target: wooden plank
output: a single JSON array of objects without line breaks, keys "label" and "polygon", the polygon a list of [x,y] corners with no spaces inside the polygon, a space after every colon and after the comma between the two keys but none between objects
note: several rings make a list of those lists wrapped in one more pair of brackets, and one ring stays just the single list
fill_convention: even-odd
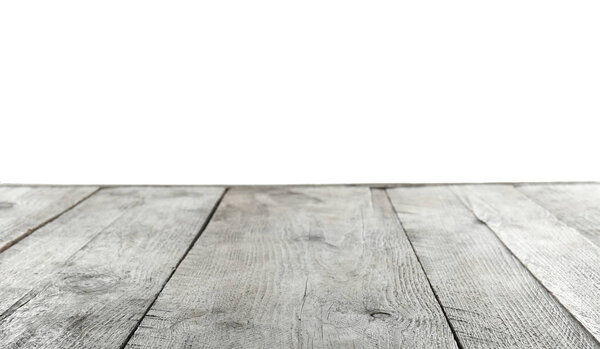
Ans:
[{"label": "wooden plank", "polygon": [[498,348],[502,347],[519,348],[529,347],[546,348],[599,348],[599,344],[535,279],[505,247],[488,227],[481,223],[447,186],[388,189],[393,204],[433,287],[455,331],[457,338],[464,348]]},{"label": "wooden plank", "polygon": [[0,253],[38,228],[86,198],[99,188],[95,187],[50,187],[4,186],[0,186]]},{"label": "wooden plank", "polygon": [[490,227],[512,252],[532,273],[573,315],[596,339],[600,339],[600,268],[600,248],[591,242],[577,231],[566,225],[545,209],[534,202],[511,186],[463,186],[454,188],[455,191],[480,220]]},{"label": "wooden plank", "polygon": [[186,257],[153,306],[128,344],[128,348],[239,348],[455,348],[456,343],[434,295],[384,192],[357,187],[297,187],[293,188],[234,188],[230,190],[205,232]]},{"label": "wooden plank", "polygon": [[199,232],[223,191],[219,188],[152,188],[134,187],[103,189],[83,203],[42,228],[0,256],[0,300],[3,311],[0,317],[0,348],[117,348],[123,345]]},{"label": "wooden plank", "polygon": [[517,189],[525,194],[531,199],[542,206],[567,225],[576,229],[591,241],[600,247],[600,185],[596,184],[576,184],[564,185],[526,185],[518,186]]},{"label": "wooden plank", "polygon": [[33,292],[37,285],[48,277],[57,272],[68,259],[107,227],[123,215],[129,207],[134,207],[142,202],[143,196],[133,191],[126,195],[113,195],[111,190],[103,189],[76,207],[61,216],[50,224],[43,227],[0,255],[0,314],[4,314],[20,299]]}]

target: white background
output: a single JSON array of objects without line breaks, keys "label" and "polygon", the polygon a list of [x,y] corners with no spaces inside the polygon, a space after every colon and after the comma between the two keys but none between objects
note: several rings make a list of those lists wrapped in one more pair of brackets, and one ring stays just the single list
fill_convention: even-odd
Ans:
[{"label": "white background", "polygon": [[551,181],[600,179],[598,124],[600,113],[600,7],[599,1],[351,1],[306,0],[204,1],[43,1],[0,1],[0,182],[11,183],[163,183],[184,184],[405,182]]}]

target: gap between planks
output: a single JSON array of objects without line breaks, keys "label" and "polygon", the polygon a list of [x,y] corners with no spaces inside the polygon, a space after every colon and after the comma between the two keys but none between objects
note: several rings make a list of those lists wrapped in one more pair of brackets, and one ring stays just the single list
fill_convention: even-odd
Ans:
[{"label": "gap between planks", "polygon": [[192,248],[198,240],[212,219],[215,213],[220,205],[222,201],[229,189],[227,186],[215,204],[195,237],[179,260],[176,264],[169,276],[167,277],[156,296],[140,318],[135,326],[131,331],[128,336],[123,342],[120,347],[121,349],[125,348],[132,337],[160,295],[179,267],[179,266],[189,253]]},{"label": "gap between planks", "polygon": [[[475,327],[470,328],[468,332],[465,332],[465,328],[461,328],[463,319],[460,317],[457,319],[457,314],[451,306],[459,305],[457,309],[461,308],[460,303],[465,301],[465,297],[451,296],[448,293],[456,292],[456,287],[461,287],[461,283],[444,286],[444,282],[440,281],[439,274],[436,282],[436,268],[432,262],[432,258],[441,258],[445,252],[436,252],[436,246],[443,250],[443,247],[439,247],[439,243],[459,243],[454,239],[447,241],[445,240],[449,238],[443,238],[444,233],[452,234],[454,229],[465,230],[465,224],[474,224],[476,223],[470,223],[466,215],[461,223],[460,218],[458,222],[453,219],[449,220],[445,220],[441,217],[449,216],[453,217],[456,214],[461,215],[469,212],[468,216],[473,215],[473,218],[478,220],[480,224],[485,222],[477,217],[469,205],[465,204],[451,187],[444,189],[448,192],[435,190],[431,186],[429,189],[423,188],[398,188],[389,194],[394,197],[393,204],[398,203],[401,207],[395,207],[398,211],[398,218],[402,221],[403,217],[407,219],[409,226],[404,229],[407,233],[409,240],[413,246],[416,242],[421,248],[415,248],[415,252],[421,261],[419,254],[424,254],[426,265],[429,258],[429,265],[426,269],[424,264],[423,266],[429,280],[432,276],[437,289],[438,287],[442,297],[436,297],[445,311],[446,307],[450,313],[448,317],[450,323],[457,321],[457,330],[460,334],[458,337],[466,341],[462,344],[467,347],[474,345],[478,345],[478,343],[473,343],[473,338],[478,339],[485,340],[485,333],[491,329],[483,326],[483,328]],[[512,257],[514,262],[510,263],[510,259],[503,258],[504,264],[500,263],[505,267],[496,267],[494,261],[487,258],[483,260],[484,266],[487,260],[488,269],[490,266],[492,274],[498,276],[502,274],[506,271],[511,271],[511,278],[519,278],[519,275],[526,275],[537,284],[533,287],[543,291],[548,300],[552,299],[552,302],[540,303],[544,305],[544,310],[548,307],[552,307],[552,303],[558,309],[562,309],[563,319],[569,319],[570,322],[579,326],[579,329],[572,327],[572,334],[579,334],[581,340],[587,338],[583,344],[587,342],[586,347],[593,344],[598,345],[598,341],[593,337],[588,329],[575,319],[573,315],[545,286],[517,257],[504,243],[497,235],[497,233],[486,224],[485,226],[489,233],[489,239],[494,239],[487,242],[494,250],[493,244],[496,250],[501,249],[504,251],[497,256],[503,255]],[[479,307],[479,311],[485,311],[485,309],[492,310],[487,302],[490,296],[487,292],[480,293],[481,299],[472,303]],[[481,244],[487,241],[478,234],[469,238],[469,234],[461,234],[458,241],[467,239],[472,242]],[[495,296],[506,296],[512,294],[509,288],[505,290],[501,288],[503,290],[491,292]],[[499,337],[493,337],[503,341],[513,338],[514,334],[523,332],[515,332],[508,337],[504,336],[505,331],[500,331]],[[528,292],[524,294],[513,294],[521,301],[532,300]],[[452,264],[451,262],[449,269],[443,269],[447,273],[459,268],[460,264]],[[457,211],[448,210],[454,203],[461,207],[460,211],[464,211],[462,214]],[[421,231],[425,235],[416,241],[410,239],[416,239],[415,231]],[[531,315],[542,309],[533,309],[534,313],[530,308],[528,313],[516,312],[519,314],[527,314]],[[481,287],[490,287],[494,284],[481,279],[480,281],[484,281]],[[454,262],[464,261],[465,257],[452,257]],[[502,312],[497,314],[505,317],[515,315],[510,312],[506,313]],[[547,344],[553,342],[552,336],[544,337]],[[463,280],[462,286],[466,282],[476,280],[465,274],[468,279]],[[519,265],[522,272],[515,268],[513,273],[510,265]],[[560,338],[560,330],[554,333],[554,339]],[[438,245],[428,247],[427,245],[437,241]],[[536,339],[543,337],[533,336],[534,342],[540,344]],[[536,334],[535,325],[529,330],[533,330],[532,334]],[[409,193],[414,193],[413,190],[417,190],[417,195],[412,194],[408,195]],[[500,301],[500,305],[506,305],[505,302]],[[471,227],[476,229],[476,224]],[[474,307],[469,309],[474,312]],[[473,293],[476,295],[478,294],[475,290]],[[513,304],[511,300],[508,305]],[[416,218],[411,218],[414,214]],[[431,275],[427,273],[435,272]],[[501,326],[495,330],[501,329]],[[442,195],[446,192],[446,196]],[[456,199],[449,199],[452,197]],[[404,194],[404,200],[402,197]],[[438,215],[437,219],[435,215]],[[531,336],[525,338],[531,338]]]},{"label": "gap between planks", "polygon": [[[121,348],[125,347],[160,294],[196,242],[211,221],[221,202],[227,193],[231,186],[223,188],[225,189],[211,211],[208,217],[197,234],[184,253],[169,276],[164,282],[160,290],[152,302],[122,345]],[[35,227],[12,242],[7,246],[0,250],[1,253],[40,228],[48,224],[89,198],[100,190],[106,188],[119,187],[121,186],[103,186],[98,188],[58,214]],[[456,342],[460,348],[461,344],[457,339],[456,333],[449,320],[445,310],[432,286],[428,276],[425,270],[408,234],[405,234],[421,268],[424,272],[430,288],[435,296],[436,300],[440,306]],[[557,300],[578,323],[579,321],[556,297],[529,269],[517,255],[498,237],[498,233],[484,221],[482,221],[494,234],[500,242],[525,268],[539,283],[543,287]],[[400,186],[422,186],[419,184],[413,185],[410,184],[406,185],[396,185],[391,187],[379,186],[380,187],[370,186],[370,190],[392,188]],[[545,206],[525,195],[539,206],[546,209]],[[396,213],[396,218],[401,226],[404,225]],[[387,199],[390,200],[387,190],[384,190]],[[273,187],[292,187],[290,186],[278,185]],[[362,185],[339,185],[349,187]],[[582,182],[569,184],[575,184],[588,183]],[[467,205],[466,206],[473,212],[472,208]],[[514,183],[509,184],[514,188]],[[527,183],[535,185],[538,183]],[[443,184],[432,184],[435,185],[445,185]],[[503,183],[493,183],[497,185]],[[548,183],[539,183],[540,184],[550,184]],[[568,223],[564,225],[570,226]],[[311,185],[310,187],[316,187]]]},{"label": "gap between planks", "polygon": [[[194,240],[212,209],[224,192],[224,188],[178,190],[159,188],[112,188],[101,191],[83,204],[62,216],[13,248],[0,255],[0,280],[11,287],[0,287],[3,310],[17,303],[9,319],[1,323],[0,337],[1,347],[40,346],[54,346],[60,342],[62,347],[120,347],[163,285],[182,255]],[[21,270],[35,279],[26,283]],[[49,244],[57,247],[54,252],[48,249]],[[10,279],[22,281],[12,285]],[[22,258],[30,254],[32,258]]]},{"label": "gap between planks", "polygon": [[[429,276],[426,271],[419,256],[416,251],[408,233],[404,226],[404,225],[396,211],[395,207],[390,197],[387,189],[385,189],[384,192],[390,206],[394,212],[397,220],[401,228],[420,267],[424,274],[427,281],[428,285],[434,296],[450,329],[454,338],[454,340],[459,349],[463,349],[463,346],[457,335],[456,330],[453,325],[449,319],[448,315],[445,308],[441,302],[438,295],[436,291],[433,287],[430,280]],[[377,188],[373,187],[370,188],[371,191]]]},{"label": "gap between planks", "polygon": [[[544,247],[540,257],[535,256],[532,251],[521,248],[528,245],[519,244],[514,240],[519,237],[526,240],[529,234],[521,235],[510,232],[510,216],[505,212],[494,212],[493,216],[486,217],[485,210],[495,210],[492,195],[487,200],[482,187],[468,186],[453,190],[459,197],[463,203],[494,235],[500,242],[529,273],[566,312],[569,316],[594,338],[595,342],[600,344],[598,336],[597,320],[591,321],[582,304],[576,300],[571,300],[565,292],[560,290],[557,285],[553,283],[554,274],[538,268],[535,260],[552,257],[553,251]],[[535,232],[546,224],[550,225],[549,220],[553,220],[560,224],[551,226],[551,230],[555,229],[562,233],[569,233],[572,238],[576,239],[580,247],[586,251],[597,248],[596,244],[591,240],[576,227],[563,221],[545,206],[523,191],[518,188],[518,182],[507,185],[495,187],[489,194],[498,196],[501,201],[512,195],[511,201],[518,205],[520,196],[521,204],[528,204],[521,208],[527,213],[532,212],[532,216],[522,213],[523,217],[517,217],[515,221],[523,223],[518,220],[526,218],[529,225],[516,228],[518,230],[528,230]],[[536,221],[535,210],[545,213],[542,223]],[[534,244],[533,250],[541,243],[535,237],[531,237]],[[483,202],[484,206],[473,204],[472,199]],[[505,226],[502,222],[506,219],[509,226]],[[481,212],[477,212],[483,209],[484,217],[480,216]],[[592,302],[589,307],[593,307],[597,304]],[[500,218],[500,222],[494,221],[494,218]],[[503,203],[502,209],[509,207]],[[526,261],[530,256],[534,261]],[[564,283],[567,280],[559,280]]]},{"label": "gap between planks", "polygon": [[[224,346],[224,342],[250,345],[247,340],[252,333],[261,333],[254,346],[288,343],[297,347],[312,342],[313,336],[331,344],[372,343],[368,333],[383,331],[379,341],[391,340],[395,343],[428,343],[437,347],[454,347],[458,346],[415,256],[407,241],[384,190],[372,190],[368,187],[293,188],[281,186],[277,188],[237,188],[229,192],[203,235],[203,244],[195,244],[129,342],[128,347],[160,347],[188,343],[210,334]],[[250,292],[238,287],[228,287],[226,293],[220,293],[221,286],[239,285],[239,277],[253,278],[254,274],[240,269],[234,278],[222,279],[220,271],[209,265],[196,270],[197,262],[213,254],[222,261],[230,260],[211,247],[230,240],[241,248],[232,262],[232,268],[247,265],[248,260],[261,260],[253,268],[256,275],[264,275],[265,268],[276,268],[280,272],[270,272],[263,286],[256,286],[256,282],[248,283]],[[276,308],[276,319],[259,317],[248,329],[251,333],[241,334],[239,329],[247,325],[238,321],[239,313],[252,312],[264,306],[252,304],[253,294],[269,287],[275,288],[267,313]],[[361,278],[370,263],[349,264],[358,254],[372,262],[377,262],[379,273],[371,273],[373,280]],[[334,308],[325,328],[319,323],[326,301],[330,303],[328,309]],[[407,285],[395,283],[407,279],[398,276],[398,258],[404,266],[401,271],[415,279]],[[217,300],[191,304],[189,297],[196,298],[199,293]],[[408,292],[393,292],[380,290],[389,283]],[[403,313],[411,309],[405,323],[397,323],[394,319]],[[283,253],[271,255],[269,245],[284,247]],[[311,261],[301,265],[290,263],[296,260],[296,254]],[[220,310],[209,318],[193,315],[210,313],[214,306]],[[230,303],[231,298],[244,303],[245,311]],[[347,290],[340,290],[335,284],[343,281],[350,284]],[[331,263],[320,264],[321,257],[335,257]],[[331,294],[343,294],[348,296],[331,299]],[[306,282],[305,272],[316,277]],[[252,234],[257,229],[271,234]],[[285,265],[300,268],[290,272]],[[215,287],[210,278],[222,283]],[[284,335],[289,330],[298,335]],[[383,272],[392,267],[396,272]],[[423,337],[409,335],[413,332]],[[388,247],[381,251],[381,244]],[[174,327],[185,322],[186,326]],[[338,271],[331,275],[332,268]],[[324,294],[330,297],[323,301]]]},{"label": "gap between planks", "polygon": [[490,227],[485,221],[481,221],[493,234],[493,235],[505,249],[509,253],[514,257],[540,286],[561,306],[574,322],[578,323],[593,339],[600,345],[600,341],[586,328],[585,324],[580,321],[559,298],[557,298],[555,294],[533,273],[531,271],[523,261],[516,255],[512,251],[500,238],[495,230]]},{"label": "gap between planks", "polygon": [[[97,187],[89,193],[85,195],[74,203],[58,213],[48,219],[47,219],[39,224],[27,229],[24,233],[11,240],[0,247],[0,253],[2,253],[39,229],[54,221],[67,212],[71,210],[89,198],[103,188]],[[83,188],[88,186],[80,186]],[[64,187],[69,187],[68,185]]]}]

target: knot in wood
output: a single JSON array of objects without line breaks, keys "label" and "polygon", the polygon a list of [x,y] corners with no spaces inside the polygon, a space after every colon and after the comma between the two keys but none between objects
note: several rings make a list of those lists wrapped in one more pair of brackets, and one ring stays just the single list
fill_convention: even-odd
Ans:
[{"label": "knot in wood", "polygon": [[104,273],[76,273],[78,274],[68,275],[62,280],[63,285],[70,290],[79,293],[100,293],[108,291],[118,284],[120,279],[115,275]]}]

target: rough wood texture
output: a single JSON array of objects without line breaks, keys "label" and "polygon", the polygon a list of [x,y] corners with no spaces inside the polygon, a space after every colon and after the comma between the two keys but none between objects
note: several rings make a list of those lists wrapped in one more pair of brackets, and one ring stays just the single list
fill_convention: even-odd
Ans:
[{"label": "rough wood texture", "polygon": [[0,186],[0,252],[5,250],[19,240],[23,238],[33,231],[67,210],[97,190],[97,187],[37,187],[15,186]]},{"label": "rough wood texture", "polygon": [[123,345],[197,235],[224,190],[217,188],[138,188],[103,189],[83,203],[37,231],[0,255],[0,282],[2,314],[0,318],[0,348],[117,348]]},{"label": "rough wood texture", "polygon": [[533,277],[514,256],[510,253],[489,228],[476,218],[473,214],[449,188],[444,186],[401,188],[388,190],[394,206],[434,289],[456,333],[458,339],[464,348],[587,348],[600,347],[595,340]]},{"label": "rough wood texture", "polygon": [[[405,185],[388,190],[397,208],[397,216],[384,190],[359,186],[235,187],[228,193],[203,236],[193,244],[224,189],[207,187],[125,187],[96,190],[92,187],[54,187],[0,186],[0,348],[161,348],[165,347],[324,348],[457,348],[456,337],[463,348],[509,347],[514,348],[595,348],[600,344],[600,185],[581,184],[511,185]],[[402,219],[419,258],[415,255],[398,218]]]},{"label": "rough wood texture", "polygon": [[453,188],[480,220],[489,226],[512,252],[532,273],[577,319],[596,339],[600,339],[600,278],[600,248],[591,242],[577,231],[566,225],[545,209],[534,202],[511,186],[464,186]]},{"label": "rough wood texture", "polygon": [[205,232],[184,260],[155,303],[128,344],[129,348],[195,348],[199,347],[234,348],[454,348],[456,344],[446,321],[384,192],[355,187],[291,188],[235,188],[230,190]]},{"label": "rough wood texture", "polygon": [[526,185],[518,186],[517,189],[525,194],[531,199],[548,210],[555,216],[567,225],[576,229],[585,236],[600,247],[600,185],[596,184],[564,184],[562,185]]}]

